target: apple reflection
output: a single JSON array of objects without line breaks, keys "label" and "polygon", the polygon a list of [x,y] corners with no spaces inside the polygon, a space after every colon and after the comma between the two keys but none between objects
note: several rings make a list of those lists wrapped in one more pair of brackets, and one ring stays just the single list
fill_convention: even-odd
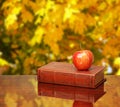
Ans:
[{"label": "apple reflection", "polygon": [[74,107],[93,107],[93,103],[87,102],[78,101],[74,101],[73,106]]}]

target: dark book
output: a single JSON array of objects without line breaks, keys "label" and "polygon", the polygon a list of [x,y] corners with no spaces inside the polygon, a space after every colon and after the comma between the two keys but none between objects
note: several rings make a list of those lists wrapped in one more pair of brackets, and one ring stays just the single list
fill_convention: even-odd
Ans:
[{"label": "dark book", "polygon": [[102,84],[96,88],[95,89],[89,88],[78,87],[74,86],[70,86],[60,85],[48,83],[38,83],[38,95],[43,96],[54,97],[58,98],[67,99],[78,101],[89,102],[95,102],[101,97],[105,94],[104,88],[104,84]]},{"label": "dark book", "polygon": [[76,86],[92,88],[96,88],[98,86],[103,83],[104,79],[104,67],[102,66],[93,66],[95,65],[91,66],[88,70],[80,71],[78,71],[73,64],[71,64],[64,62],[52,62],[48,64],[41,67],[37,69],[38,75],[37,73],[38,79],[38,81],[41,82],[50,83],[66,85]]}]

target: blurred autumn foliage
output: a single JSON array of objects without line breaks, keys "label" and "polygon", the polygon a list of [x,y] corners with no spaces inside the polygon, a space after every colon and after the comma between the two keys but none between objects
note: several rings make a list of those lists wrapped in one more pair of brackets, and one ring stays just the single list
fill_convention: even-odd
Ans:
[{"label": "blurred autumn foliage", "polygon": [[[0,62],[1,70],[0,68],[0,74],[36,74],[36,67],[41,66],[51,61],[66,61],[71,63],[71,56],[75,51],[83,49],[88,49],[92,51],[95,56],[95,60],[94,64],[107,66],[105,74],[113,74],[120,75],[120,42],[119,44],[120,38],[120,0],[1,0],[0,3]],[[6,69],[2,71],[1,69]],[[7,69],[4,68],[8,67]]]}]

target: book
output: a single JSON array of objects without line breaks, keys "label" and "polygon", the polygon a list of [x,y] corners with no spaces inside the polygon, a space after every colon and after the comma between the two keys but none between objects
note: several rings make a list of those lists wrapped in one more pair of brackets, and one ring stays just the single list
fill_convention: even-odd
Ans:
[{"label": "book", "polygon": [[88,70],[80,71],[78,71],[74,65],[69,63],[63,62],[53,62],[49,63],[43,66],[38,68],[37,71],[38,82],[52,83],[57,84],[67,85],[76,86],[91,88],[95,88],[97,87],[104,82],[104,67],[102,66],[96,66],[92,65]]}]

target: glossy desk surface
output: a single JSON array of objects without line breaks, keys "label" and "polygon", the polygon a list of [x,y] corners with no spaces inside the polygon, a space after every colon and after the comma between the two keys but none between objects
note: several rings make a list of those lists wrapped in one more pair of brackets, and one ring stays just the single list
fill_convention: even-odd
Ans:
[{"label": "glossy desk surface", "polygon": [[[60,89],[59,87],[54,89],[57,89],[57,92],[56,90],[50,91],[51,90],[44,89],[41,85],[39,87],[37,80],[37,76],[35,75],[17,75],[19,76],[13,75],[0,75],[0,107],[120,107],[120,76],[110,75],[105,77],[107,80],[104,85],[102,89],[104,88],[105,93],[103,95],[99,96],[100,93],[95,91],[99,97],[100,98],[96,100],[98,101],[94,101],[94,97],[93,96],[94,92],[94,90],[90,91],[91,92],[93,92],[93,94],[90,95],[90,93],[87,91],[87,92],[80,88],[79,97],[84,98],[91,98],[92,95],[93,100],[92,101],[90,100],[87,102],[81,99],[77,100],[72,97],[70,100],[69,95],[71,94],[71,96],[76,92],[72,90],[71,89],[70,87],[68,88],[69,90],[67,94],[66,91],[62,92],[61,91],[66,89],[62,88]],[[51,92],[52,92],[55,91],[54,94],[55,95],[49,96]],[[71,87],[75,90],[77,89],[75,87]],[[62,93],[63,94],[63,98],[62,98]],[[48,89],[52,89],[50,88],[48,87]],[[56,95],[58,96],[60,97],[56,97]],[[42,84],[45,86],[47,85]],[[42,90],[41,91],[41,86],[42,88]],[[47,95],[46,96],[43,96],[43,95]],[[85,96],[89,96],[90,97],[87,97]],[[88,90],[89,89],[85,89],[86,90]],[[89,95],[87,95],[88,93],[89,93]],[[48,94],[49,94],[48,97],[47,94]],[[61,95],[59,95],[57,94],[61,94]],[[77,93],[76,96],[78,96]],[[62,87],[64,87],[63,85]],[[77,90],[79,90],[78,88]],[[58,92],[59,89],[59,93]],[[46,93],[47,91],[48,93]],[[72,92],[72,94],[70,93]],[[39,92],[39,96],[38,94]]]}]

